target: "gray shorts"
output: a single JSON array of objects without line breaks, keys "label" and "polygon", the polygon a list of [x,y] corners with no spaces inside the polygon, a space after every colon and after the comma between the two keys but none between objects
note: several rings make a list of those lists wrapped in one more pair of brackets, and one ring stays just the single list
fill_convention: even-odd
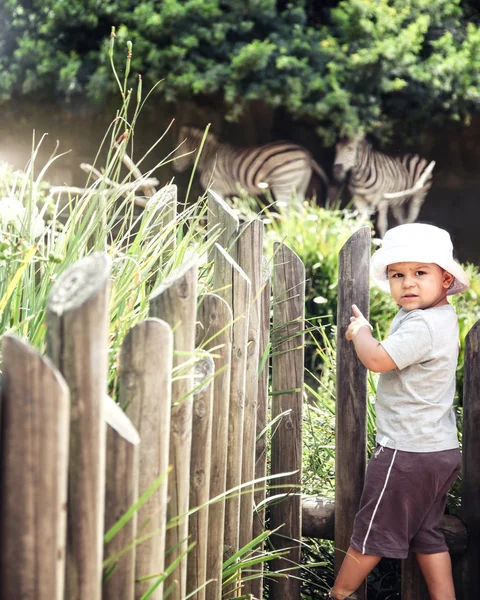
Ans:
[{"label": "gray shorts", "polygon": [[425,453],[404,452],[378,446],[368,465],[363,493],[361,498],[359,510],[355,518],[351,546],[363,554],[402,559],[408,556],[409,551],[425,554],[431,554],[448,551],[443,534],[439,529],[445,508],[447,493],[455,481],[461,466],[461,455],[459,449]]}]

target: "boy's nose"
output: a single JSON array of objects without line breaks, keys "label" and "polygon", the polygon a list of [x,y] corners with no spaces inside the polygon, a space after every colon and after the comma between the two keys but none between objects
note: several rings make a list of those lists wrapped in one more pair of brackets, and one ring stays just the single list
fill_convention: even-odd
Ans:
[{"label": "boy's nose", "polygon": [[404,276],[403,281],[403,287],[407,288],[412,287],[415,285],[414,277]]}]

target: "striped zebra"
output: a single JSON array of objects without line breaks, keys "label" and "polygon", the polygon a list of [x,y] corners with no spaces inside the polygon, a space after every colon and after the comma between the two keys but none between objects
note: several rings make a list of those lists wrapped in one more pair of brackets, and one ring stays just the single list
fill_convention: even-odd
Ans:
[{"label": "striped zebra", "polygon": [[[197,168],[200,172],[200,182],[204,189],[211,188],[224,198],[239,193],[239,188],[254,196],[262,194],[269,188],[277,202],[291,204],[292,198],[299,204],[303,203],[313,170],[317,173],[328,191],[328,179],[324,171],[314,160],[309,152],[301,146],[285,141],[278,141],[255,147],[235,147],[218,141],[214,134],[208,133],[198,160]],[[178,148],[175,152],[173,166],[176,171],[183,171],[195,162],[197,149],[199,149],[205,131],[192,127],[183,126],[180,131]]]},{"label": "striped zebra", "polygon": [[[406,154],[397,158],[375,150],[363,137],[355,139],[342,139],[337,143],[333,171],[334,178],[339,182],[344,181],[350,171],[348,187],[353,197],[353,201],[362,219],[368,219],[373,212],[378,211],[377,228],[382,239],[388,228],[388,209],[391,208],[398,224],[414,222],[418,216],[421,207],[426,195],[432,184],[432,172],[435,162],[431,163],[415,154]],[[405,205],[409,203],[408,214],[405,216]]]}]

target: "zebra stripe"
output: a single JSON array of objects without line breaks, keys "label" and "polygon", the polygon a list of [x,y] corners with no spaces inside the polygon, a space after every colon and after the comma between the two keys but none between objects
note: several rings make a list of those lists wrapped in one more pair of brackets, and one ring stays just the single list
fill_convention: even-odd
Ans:
[{"label": "zebra stripe", "polygon": [[[323,170],[314,160],[310,153],[304,148],[296,144],[285,141],[271,142],[265,145],[239,148],[218,141],[214,134],[208,133],[196,166],[200,172],[200,182],[204,189],[211,188],[225,198],[239,193],[239,187],[251,195],[259,195],[270,189],[276,201],[288,204],[293,200],[300,204],[304,201],[313,170],[319,175],[325,188],[323,196],[328,191],[328,179]],[[199,149],[204,135],[203,130],[183,126],[180,131],[178,148],[175,153],[173,166],[176,171],[182,171],[192,165],[196,157],[195,151]]]},{"label": "zebra stripe", "polygon": [[[387,214],[390,207],[399,224],[414,222],[418,216],[421,207],[432,184],[431,172],[435,163],[430,163],[416,154],[406,154],[400,157],[394,157],[376,150],[362,138],[341,140],[337,143],[333,171],[335,179],[340,182],[345,180],[348,173],[350,173],[348,187],[352,195],[354,204],[363,219],[368,219],[373,212],[378,211],[377,227],[382,238],[388,228]],[[408,213],[405,217],[404,208],[408,203]]]}]

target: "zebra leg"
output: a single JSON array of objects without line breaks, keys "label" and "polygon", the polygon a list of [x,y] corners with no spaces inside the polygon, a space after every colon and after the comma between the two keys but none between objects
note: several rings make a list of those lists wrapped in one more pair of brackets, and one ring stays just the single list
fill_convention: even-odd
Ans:
[{"label": "zebra leg", "polygon": [[284,187],[275,187],[271,186],[271,191],[274,197],[276,203],[280,203],[280,206],[284,206],[289,207],[293,205],[299,207],[303,205],[304,197],[298,190],[296,193],[294,189],[288,189]]},{"label": "zebra leg", "polygon": [[384,239],[383,238],[388,228],[388,201],[381,201],[378,205],[377,227],[380,238]]},{"label": "zebra leg", "polygon": [[370,204],[362,197],[358,196],[354,196],[352,200],[354,205],[358,212],[358,220],[360,223],[364,223],[369,220],[371,215],[371,211]]},{"label": "zebra leg", "polygon": [[411,198],[408,214],[407,221],[409,223],[415,222],[417,218],[426,195],[426,193],[421,194],[415,195]]},{"label": "zebra leg", "polygon": [[306,174],[306,175],[302,180],[297,183],[296,188],[296,199],[299,205],[303,205],[306,198],[306,194],[311,176],[311,171]]},{"label": "zebra leg", "polygon": [[401,204],[394,205],[391,207],[394,216],[396,220],[399,225],[404,223],[406,222],[405,215],[404,207],[403,203]]}]

